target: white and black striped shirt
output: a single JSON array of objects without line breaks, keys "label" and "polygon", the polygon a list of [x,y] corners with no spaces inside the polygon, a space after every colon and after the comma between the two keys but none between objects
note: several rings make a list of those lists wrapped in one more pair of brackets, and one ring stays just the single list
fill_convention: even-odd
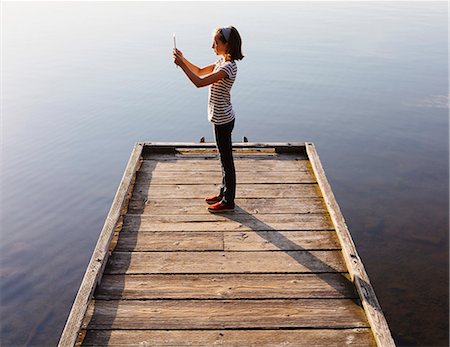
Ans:
[{"label": "white and black striped shirt", "polygon": [[217,125],[225,124],[231,121],[236,117],[232,107],[230,93],[231,88],[235,80],[237,73],[237,64],[233,61],[226,61],[223,57],[216,62],[213,72],[217,72],[221,70],[226,71],[227,77],[216,82],[209,86],[208,109],[208,120]]}]

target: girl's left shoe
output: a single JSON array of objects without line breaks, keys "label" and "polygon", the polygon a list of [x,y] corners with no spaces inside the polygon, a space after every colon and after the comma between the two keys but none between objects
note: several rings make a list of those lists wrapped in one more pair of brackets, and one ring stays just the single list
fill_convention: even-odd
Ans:
[{"label": "girl's left shoe", "polygon": [[221,201],[223,198],[223,196],[219,195],[215,196],[214,196],[206,198],[205,200],[207,204],[211,205]]},{"label": "girl's left shoe", "polygon": [[227,204],[220,202],[218,202],[208,207],[208,211],[212,213],[225,212],[234,211],[235,206],[233,205],[235,204]]}]

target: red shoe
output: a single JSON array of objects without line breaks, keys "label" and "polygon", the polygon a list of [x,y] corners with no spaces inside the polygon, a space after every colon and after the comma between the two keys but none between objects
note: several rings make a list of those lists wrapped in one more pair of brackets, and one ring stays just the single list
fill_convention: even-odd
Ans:
[{"label": "red shoe", "polygon": [[225,204],[221,202],[217,202],[209,207],[208,210],[209,212],[214,213],[223,212],[234,211],[234,204]]},{"label": "red shoe", "polygon": [[210,205],[213,204],[214,204],[221,201],[223,197],[219,196],[213,196],[205,199],[206,203]]}]

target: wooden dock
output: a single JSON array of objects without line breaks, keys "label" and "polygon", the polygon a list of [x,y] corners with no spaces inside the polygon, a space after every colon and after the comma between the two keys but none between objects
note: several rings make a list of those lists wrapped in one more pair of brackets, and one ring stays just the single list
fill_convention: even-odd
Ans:
[{"label": "wooden dock", "polygon": [[231,213],[209,214],[204,198],[217,192],[222,175],[214,143],[149,143],[136,143],[60,339],[58,346],[310,346],[395,346],[385,318],[327,180],[313,143],[233,143],[237,180],[236,211]]}]

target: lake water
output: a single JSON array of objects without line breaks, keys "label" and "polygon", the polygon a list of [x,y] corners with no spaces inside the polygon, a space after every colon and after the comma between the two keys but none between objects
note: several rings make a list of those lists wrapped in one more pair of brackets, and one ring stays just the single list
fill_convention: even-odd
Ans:
[{"label": "lake water", "polygon": [[231,94],[237,117],[233,140],[238,141],[245,135],[252,141],[307,141],[314,142],[395,339],[399,346],[448,346],[448,226],[448,165],[448,3],[444,2],[199,2],[195,3],[117,2],[2,2],[2,57],[1,326],[1,346],[51,346],[56,345],[135,141],[198,141],[201,136],[212,142],[212,128],[206,116],[207,89],[197,89],[172,62],[172,32],[177,33],[177,45],[192,62],[205,66],[217,60],[210,46],[214,27],[235,24],[242,36],[245,59],[238,63],[238,76]]}]

